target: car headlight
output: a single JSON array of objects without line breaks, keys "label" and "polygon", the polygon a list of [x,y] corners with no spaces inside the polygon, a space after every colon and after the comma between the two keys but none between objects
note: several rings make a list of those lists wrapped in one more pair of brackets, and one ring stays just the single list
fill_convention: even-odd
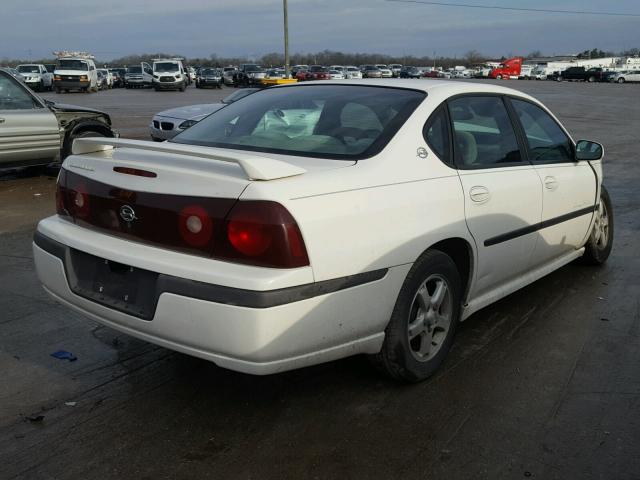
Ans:
[{"label": "car headlight", "polygon": [[197,123],[199,122],[196,120],[186,120],[180,124],[178,128],[183,130],[191,127]]},{"label": "car headlight", "polygon": [[179,80],[181,78],[180,75],[175,75],[175,78]]}]

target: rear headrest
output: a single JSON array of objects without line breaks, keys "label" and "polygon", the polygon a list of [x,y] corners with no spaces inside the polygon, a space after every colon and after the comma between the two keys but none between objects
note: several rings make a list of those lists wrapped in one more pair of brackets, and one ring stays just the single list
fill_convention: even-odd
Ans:
[{"label": "rear headrest", "polygon": [[464,131],[456,131],[456,144],[462,160],[463,165],[473,165],[476,163],[478,155],[477,144],[475,138],[471,133]]}]

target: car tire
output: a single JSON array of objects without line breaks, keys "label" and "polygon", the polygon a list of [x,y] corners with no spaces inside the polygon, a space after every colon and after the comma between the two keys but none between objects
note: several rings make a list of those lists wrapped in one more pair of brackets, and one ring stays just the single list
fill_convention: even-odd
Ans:
[{"label": "car tire", "polygon": [[596,79],[595,78],[594,76],[590,76],[587,81],[590,83],[594,83]]},{"label": "car tire", "polygon": [[621,78],[618,78],[617,83],[621,84],[625,83],[625,79],[623,77],[619,77]]},{"label": "car tire", "polygon": [[585,263],[592,265],[601,265],[605,263],[611,252],[613,244],[614,234],[614,221],[612,205],[610,199],[607,189],[602,184],[600,199],[595,215],[592,231],[585,246],[585,252],[582,258]]},{"label": "car tire", "polygon": [[55,93],[58,94],[62,93],[61,92],[61,89],[56,87],[55,89]]},{"label": "car tire", "polygon": [[497,80],[501,80],[502,79],[502,75],[497,75],[496,78]]},{"label": "car tire", "polygon": [[462,282],[455,264],[449,256],[438,250],[428,250],[414,264],[404,282],[399,294],[390,320],[385,331],[385,338],[381,351],[377,354],[371,357],[373,364],[386,375],[401,382],[414,383],[422,381],[432,375],[442,363],[451,347],[460,315],[462,300]]}]

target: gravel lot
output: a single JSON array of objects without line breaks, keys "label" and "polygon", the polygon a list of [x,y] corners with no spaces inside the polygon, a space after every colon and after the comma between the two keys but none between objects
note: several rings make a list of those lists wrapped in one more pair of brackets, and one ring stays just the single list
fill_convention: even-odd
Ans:
[{"label": "gravel lot", "polygon": [[[54,177],[26,171],[0,174],[0,384],[0,477],[34,479],[328,478],[565,479],[638,479],[640,462],[640,204],[637,144],[640,121],[640,86],[516,81],[504,83],[542,99],[577,137],[602,141],[606,149],[606,180],[615,208],[616,239],[609,263],[601,269],[572,264],[476,314],[463,324],[452,352],[441,371],[426,383],[403,387],[378,376],[361,357],[268,377],[253,377],[219,369],[215,365],[136,340],[89,321],[55,303],[39,288],[31,256],[31,239],[37,220],[54,212]],[[123,137],[148,138],[147,126],[153,113],[175,106],[215,102],[233,90],[189,90],[183,93],[146,90],[114,90],[92,94],[44,95],[58,101],[94,107],[109,112]],[[49,355],[56,350],[69,350],[79,357],[74,363],[55,359]]]}]

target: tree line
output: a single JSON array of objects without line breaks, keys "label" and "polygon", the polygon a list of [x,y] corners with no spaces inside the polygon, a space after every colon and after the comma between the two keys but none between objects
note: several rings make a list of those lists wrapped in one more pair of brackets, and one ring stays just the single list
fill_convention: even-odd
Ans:
[{"label": "tree line", "polygon": [[[470,50],[460,57],[442,56],[416,56],[408,55],[398,56],[376,53],[350,53],[328,50],[324,50],[316,53],[294,53],[290,58],[291,65],[304,64],[341,65],[388,64],[399,64],[413,66],[435,66],[447,68],[459,65],[470,66],[488,61],[501,61],[517,55],[510,53],[499,58],[489,57],[476,50]],[[110,67],[135,65],[145,61],[149,63],[158,58],[183,58],[186,65],[220,67],[245,63],[256,63],[266,67],[284,65],[284,55],[280,53],[269,53],[256,58],[238,57],[227,57],[213,54],[208,57],[190,57],[174,53],[159,52],[155,53],[134,54],[107,61],[96,59],[96,64]],[[595,48],[581,52],[576,56],[581,59],[592,58],[601,58],[613,56],[640,56],[640,48],[634,48],[620,52],[605,51]],[[2,58],[0,65],[13,66],[23,63],[55,63],[55,58],[31,59],[16,59]],[[527,58],[535,58],[545,56],[541,51],[537,50],[523,56]]]}]

